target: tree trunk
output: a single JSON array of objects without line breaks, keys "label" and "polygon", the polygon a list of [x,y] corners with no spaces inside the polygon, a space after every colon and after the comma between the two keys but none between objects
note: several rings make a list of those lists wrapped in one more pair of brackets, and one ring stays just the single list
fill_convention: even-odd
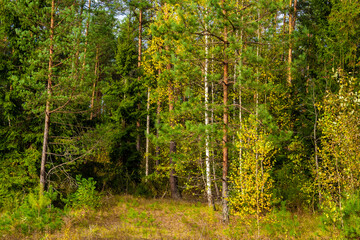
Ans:
[{"label": "tree trunk", "polygon": [[97,45],[96,50],[96,57],[94,73],[95,79],[93,85],[92,95],[90,109],[91,109],[90,116],[90,120],[92,120],[94,116],[94,105],[96,90],[96,86],[98,81],[99,67],[99,48]]},{"label": "tree trunk", "polygon": [[[180,199],[181,197],[180,193],[178,189],[178,180],[176,175],[175,168],[172,155],[176,153],[176,144],[174,140],[170,140],[169,158],[170,168],[170,184],[171,194],[173,199]],[[174,110],[174,105],[173,100],[174,102],[174,95],[173,97],[174,92],[174,88],[172,84],[173,83],[170,83],[169,90],[169,106],[170,122],[170,126],[173,127],[174,125],[174,121],[172,116],[173,108]],[[168,64],[167,69],[170,70],[171,66],[172,65]]]},{"label": "tree trunk", "polygon": [[[213,181],[215,189],[216,197],[216,199],[220,199],[220,192],[217,183],[216,172],[216,168],[215,157],[214,159],[215,153],[213,143],[213,141],[211,141],[212,156],[211,158],[213,166]],[[214,84],[215,83],[211,82],[211,124],[213,127],[214,123]],[[212,52],[211,61],[211,70],[213,73],[214,69],[214,55]],[[212,47],[214,43],[212,39],[211,42]],[[215,208],[215,205],[214,206]]]},{"label": "tree trunk", "polygon": [[[161,105],[160,101],[157,101],[157,109],[156,116],[157,126],[159,126],[160,122],[160,103]],[[159,164],[160,152],[160,148],[158,144],[157,144],[155,152],[156,156],[156,168]],[[156,137],[158,140],[159,136],[159,127],[157,127],[156,130]],[[160,77],[161,71],[159,68],[158,72],[158,76]]]},{"label": "tree trunk", "polygon": [[[141,66],[142,48],[142,9],[140,9],[139,18],[139,29],[138,46],[138,65],[139,71]],[[136,147],[137,151],[140,151],[140,120],[137,120],[136,125],[137,132]],[[141,105],[140,107],[140,103],[138,103],[138,111],[140,111]],[[140,82],[141,77],[139,75],[138,80]]]},{"label": "tree trunk", "polygon": [[46,103],[45,116],[44,130],[43,137],[43,144],[41,161],[40,178],[40,195],[43,195],[45,188],[46,181],[45,177],[46,173],[45,174],[45,169],[47,154],[48,141],[50,124],[50,99],[52,92],[52,79],[53,75],[52,71],[53,65],[53,50],[54,28],[54,24],[55,4],[55,0],[52,0],[51,16],[50,23],[50,34],[49,39],[50,37],[49,56],[48,73],[47,94],[48,94]]},{"label": "tree trunk", "polygon": [[[84,54],[82,70],[81,78],[81,82],[83,81],[85,68],[86,62],[86,57],[88,41],[88,36],[90,20],[90,15],[89,13],[86,24],[85,41]],[[91,0],[89,0],[88,3],[88,11],[90,11],[91,5]]]},{"label": "tree trunk", "polygon": [[[173,160],[173,156],[176,152],[176,142],[172,139],[170,139],[169,157],[170,171],[170,179],[169,179],[171,195],[173,199],[180,199],[181,195],[178,188],[178,181]],[[169,93],[169,118],[170,128],[174,127],[173,111],[174,107],[174,102],[175,98],[174,95],[175,93],[173,84],[172,79],[169,79],[168,91]],[[170,73],[171,69],[171,63],[169,62],[166,67],[168,74]],[[165,46],[165,50],[166,54],[169,54],[169,50],[170,50],[169,46]],[[164,17],[167,21],[168,18],[168,14],[169,14],[166,10],[164,16]],[[163,6],[166,6],[166,2],[165,5]]]},{"label": "tree trunk", "polygon": [[[224,106],[223,121],[224,124],[223,129],[223,166],[222,185],[223,189],[222,190],[222,195],[223,217],[223,223],[229,223],[229,218],[228,199],[227,201],[228,195],[228,184],[227,180],[228,170],[228,149],[227,145],[228,139],[228,108],[227,104],[228,98],[228,61],[226,51],[228,42],[227,39],[227,28],[225,25],[224,30],[224,64],[223,69],[224,73],[223,80],[223,102]],[[223,10],[223,14],[226,15],[226,10]],[[223,0],[222,1],[223,6],[225,5]]]},{"label": "tree trunk", "polygon": [[145,154],[146,160],[146,167],[145,172],[147,177],[149,174],[149,144],[150,122],[150,112],[149,114],[150,106],[150,89],[148,86],[147,97],[147,112],[146,129],[146,150]]},{"label": "tree trunk", "polygon": [[171,154],[176,153],[176,145],[175,141],[171,140],[170,143],[170,164],[171,168],[170,173],[170,185],[171,195],[173,199],[181,199],[181,195],[178,189],[178,181],[175,170],[174,165],[173,159],[171,155]]},{"label": "tree trunk", "polygon": [[[297,0],[294,0],[293,12],[289,12],[289,41],[288,60],[288,85],[290,86],[292,83],[292,72],[291,74],[292,58],[292,38],[291,36],[293,31],[295,27],[296,13],[297,4]],[[291,10],[293,0],[290,0],[290,8]]]},{"label": "tree trunk", "polygon": [[[243,29],[241,29],[240,38],[241,45],[240,46],[239,62],[240,66],[239,73],[239,125],[240,133],[242,130],[242,83],[242,74],[243,54]],[[243,157],[242,159],[243,153],[242,142],[242,138],[240,138],[239,143],[240,143],[239,152],[239,169],[240,183],[241,193],[243,194],[244,191],[243,186],[243,176],[242,165]],[[241,7],[243,7],[243,2],[242,0]],[[243,15],[241,18],[243,22]]]},{"label": "tree trunk", "polygon": [[206,32],[205,39],[205,65],[204,74],[205,100],[205,124],[206,128],[205,147],[205,154],[206,174],[206,187],[208,202],[209,207],[213,207],[214,204],[212,194],[211,180],[210,159],[210,153],[209,144],[210,140],[209,133],[207,128],[209,124],[209,118],[208,114],[209,110],[208,103],[208,99],[209,95],[208,90],[209,90],[208,85],[208,36]]},{"label": "tree trunk", "polygon": [[74,75],[74,81],[77,81],[78,79],[79,58],[80,50],[80,41],[82,29],[82,18],[84,6],[84,0],[82,0],[80,3],[81,6],[80,7],[79,17],[78,24],[78,30],[76,38],[76,51],[75,56],[74,63],[72,67],[72,71]]},{"label": "tree trunk", "polygon": [[318,117],[318,113],[316,105],[315,92],[315,85],[313,81],[312,97],[312,101],[314,109],[315,118],[314,121],[313,133],[314,149],[315,157],[316,175],[318,192],[319,200],[319,205],[320,205],[322,201],[321,188],[321,180],[319,174],[319,166],[318,155],[318,151],[317,140],[318,142],[317,133],[317,127]]},{"label": "tree trunk", "polygon": [[[254,142],[255,149],[256,169],[255,177],[256,185],[256,210],[257,226],[257,230],[258,238],[260,235],[260,227],[259,223],[260,219],[260,208],[259,203],[261,195],[259,192],[259,150],[257,146],[258,134],[258,126],[257,122],[259,121],[259,97],[258,88],[256,88],[255,97],[255,111],[256,125],[255,129],[256,135],[256,139]],[[257,74],[256,81],[256,85],[259,86],[259,68],[257,65],[256,70],[256,76]],[[257,33],[258,43],[259,43],[260,43],[260,25],[259,23],[258,25]],[[259,60],[259,44],[257,46],[256,54],[256,58],[258,62]],[[258,24],[260,19],[260,13],[259,9],[257,10],[258,14]]]}]

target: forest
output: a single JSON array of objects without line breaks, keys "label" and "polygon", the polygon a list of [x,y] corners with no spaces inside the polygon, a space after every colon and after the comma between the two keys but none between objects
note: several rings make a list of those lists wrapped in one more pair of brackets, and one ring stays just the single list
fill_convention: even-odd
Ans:
[{"label": "forest", "polygon": [[[0,238],[19,239],[28,237],[48,239],[106,239],[359,239],[360,233],[360,0],[48,0],[0,0]],[[92,235],[63,235],[68,231],[95,221],[100,213],[117,211],[124,217],[124,229],[112,236],[93,230]],[[162,215],[197,212],[191,217],[183,216],[179,221],[191,228],[206,218],[213,219],[200,232],[195,230],[187,235],[168,235],[172,232],[160,233],[158,229],[164,221],[156,218],[155,210],[164,211]],[[130,223],[133,230],[143,228],[144,232],[122,232]]]}]

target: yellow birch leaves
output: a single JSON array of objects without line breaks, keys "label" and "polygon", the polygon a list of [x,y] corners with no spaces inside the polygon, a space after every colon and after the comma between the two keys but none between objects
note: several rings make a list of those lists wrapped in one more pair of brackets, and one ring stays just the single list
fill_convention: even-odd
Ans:
[{"label": "yellow birch leaves", "polygon": [[[342,207],[342,202],[357,190],[360,186],[360,163],[359,159],[360,155],[360,94],[356,91],[359,80],[348,76],[341,76],[338,81],[340,88],[338,93],[328,93],[324,100],[323,105],[319,107],[324,111],[323,116],[319,125],[323,133],[321,149],[319,151],[322,160],[320,166],[320,176],[318,180],[321,186],[322,199],[321,200],[323,209],[335,213],[337,220],[341,217],[336,214]],[[332,219],[335,223],[336,219]]]},{"label": "yellow birch leaves", "polygon": [[230,179],[231,193],[229,200],[233,214],[245,217],[249,215],[260,215],[269,210],[271,206],[272,190],[272,186],[273,180],[271,179],[270,172],[272,168],[271,158],[276,152],[275,148],[267,138],[267,134],[257,128],[258,123],[253,115],[248,120],[244,122],[238,134],[239,139],[236,144],[242,153],[238,159],[232,162]]}]

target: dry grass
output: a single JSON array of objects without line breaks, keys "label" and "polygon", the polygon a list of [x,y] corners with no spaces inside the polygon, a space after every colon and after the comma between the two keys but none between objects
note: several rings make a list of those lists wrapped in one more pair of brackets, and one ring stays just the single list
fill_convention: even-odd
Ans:
[{"label": "dry grass", "polygon": [[[183,201],[175,201],[167,199],[151,199],[139,198],[127,195],[117,196],[105,197],[101,208],[97,210],[87,210],[85,209],[73,211],[64,218],[64,224],[61,230],[53,233],[35,233],[31,236],[22,236],[21,239],[133,239],[243,239],[334,239],[335,234],[331,237],[327,236],[319,227],[319,219],[315,216],[311,214],[302,214],[297,219],[295,225],[288,219],[283,222],[275,221],[267,224],[262,223],[259,232],[255,221],[247,221],[253,223],[247,224],[243,223],[236,217],[231,217],[231,221],[229,225],[224,225],[221,221],[221,211],[214,211],[208,208],[206,204],[200,203],[194,203]],[[19,236],[7,236],[6,239],[20,239]]]},{"label": "dry grass", "polygon": [[228,239],[225,234],[227,227],[220,222],[220,212],[216,212],[210,211],[206,205],[179,201],[137,198],[126,195],[124,196],[108,197],[104,202],[103,207],[98,211],[89,210],[73,211],[71,215],[65,219],[64,227],[59,232],[46,236],[46,239]]}]

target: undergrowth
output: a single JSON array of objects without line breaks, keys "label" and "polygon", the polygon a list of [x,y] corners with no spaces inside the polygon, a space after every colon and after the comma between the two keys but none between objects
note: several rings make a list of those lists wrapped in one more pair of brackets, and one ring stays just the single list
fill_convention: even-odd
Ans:
[{"label": "undergrowth", "polygon": [[[88,208],[95,209],[100,203],[101,198],[95,189],[96,182],[91,178],[87,179],[81,178],[81,175],[76,178],[78,187],[76,191],[63,198],[50,186],[48,190],[42,195],[39,194],[39,190],[37,189],[25,196],[23,202],[16,208],[0,213],[0,237],[20,239],[27,235],[38,234],[49,234],[62,227],[64,222],[63,220],[73,209]],[[60,199],[67,205],[63,208],[56,207],[53,203]]]},{"label": "undergrowth", "polygon": [[[1,221],[1,231],[15,232],[22,231],[23,236],[29,236],[34,239],[162,239],[341,239],[339,232],[333,232],[330,237],[329,233],[321,227],[320,216],[313,213],[293,213],[287,210],[284,202],[279,209],[275,209],[263,216],[258,224],[255,217],[251,216],[245,221],[232,215],[229,225],[223,224],[221,220],[222,216],[221,211],[214,211],[204,203],[197,202],[177,201],[166,199],[153,199],[137,197],[128,195],[112,196],[111,195],[99,197],[92,187],[85,187],[95,183],[91,180],[84,181],[79,178],[80,182],[78,190],[79,192],[69,196],[69,203],[75,204],[66,212],[53,207],[50,202],[57,194],[49,192],[44,196],[44,200],[36,199],[35,195],[29,195],[28,200],[21,209],[12,214],[5,214]],[[94,193],[99,207],[87,206],[84,198],[87,194],[85,188]],[[16,236],[19,240],[19,235],[9,234],[5,236]]]}]

